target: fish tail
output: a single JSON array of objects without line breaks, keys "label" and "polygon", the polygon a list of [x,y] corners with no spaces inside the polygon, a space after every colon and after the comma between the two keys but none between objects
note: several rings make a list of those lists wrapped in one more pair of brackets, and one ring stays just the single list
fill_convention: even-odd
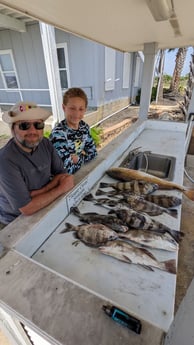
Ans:
[{"label": "fish tail", "polygon": [[184,233],[180,231],[169,229],[167,232],[172,236],[177,243],[180,243],[181,240],[184,235]]},{"label": "fish tail", "polygon": [[99,186],[101,188],[105,188],[110,187],[110,184],[101,182]]},{"label": "fish tail", "polygon": [[178,214],[178,211],[175,209],[166,209],[166,211],[165,212],[172,216],[172,217],[177,218]]},{"label": "fish tail", "polygon": [[190,199],[190,200],[194,201],[194,189],[189,189],[191,190],[185,190],[183,191],[184,195]]},{"label": "fish tail", "polygon": [[88,201],[93,201],[94,199],[93,195],[91,194],[93,193],[90,193],[86,195],[83,199],[83,200]]},{"label": "fish tail", "polygon": [[70,210],[70,212],[76,215],[80,215],[80,211],[79,211],[78,207],[71,207]]},{"label": "fish tail", "polygon": [[165,261],[163,263],[165,266],[165,270],[170,273],[175,274],[176,274],[177,271],[176,266],[176,260],[172,259],[171,260]]},{"label": "fish tail", "polygon": [[65,223],[65,227],[66,226],[60,233],[66,233],[72,231],[74,231],[74,227],[69,223]]}]

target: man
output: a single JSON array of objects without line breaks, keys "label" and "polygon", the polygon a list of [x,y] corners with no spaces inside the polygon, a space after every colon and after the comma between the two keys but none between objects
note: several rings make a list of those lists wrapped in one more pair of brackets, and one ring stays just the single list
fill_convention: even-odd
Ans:
[{"label": "man", "polygon": [[48,139],[43,137],[44,122],[50,115],[49,111],[39,108],[36,104],[29,102],[19,102],[8,111],[3,114],[2,119],[10,126],[13,137],[0,151],[0,229],[8,224],[21,214],[26,215],[31,215],[48,205],[60,196],[69,191],[73,186],[73,176],[67,174],[64,168],[62,160],[60,159],[53,146]]}]

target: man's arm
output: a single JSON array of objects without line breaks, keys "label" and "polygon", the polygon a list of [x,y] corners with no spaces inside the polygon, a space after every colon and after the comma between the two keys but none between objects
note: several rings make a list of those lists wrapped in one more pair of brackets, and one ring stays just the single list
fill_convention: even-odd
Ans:
[{"label": "man's arm", "polygon": [[[55,200],[60,196],[72,189],[74,185],[74,180],[72,175],[63,174],[59,174],[46,186],[44,187],[40,190],[31,192],[31,196],[32,198],[30,202],[18,210],[24,215],[31,215],[38,211],[47,206]],[[40,193],[38,192],[43,191]]]},{"label": "man's arm", "polygon": [[31,191],[30,193],[31,197],[33,197],[47,192],[51,190],[59,184],[59,180],[63,177],[66,176],[70,176],[67,174],[59,174],[55,175],[49,183],[40,189]]}]

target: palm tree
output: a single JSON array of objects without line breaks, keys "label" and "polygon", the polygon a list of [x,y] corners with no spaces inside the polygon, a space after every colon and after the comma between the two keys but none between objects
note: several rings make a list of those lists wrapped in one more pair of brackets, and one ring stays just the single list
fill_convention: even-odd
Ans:
[{"label": "palm tree", "polygon": [[164,68],[165,54],[165,50],[160,49],[158,56],[159,60],[157,71],[158,76],[158,80],[157,89],[156,98],[155,102],[158,103],[158,101],[162,101],[163,99],[163,78]]},{"label": "palm tree", "polygon": [[[178,48],[175,61],[175,66],[171,82],[170,86],[169,91],[175,94],[177,94],[179,91],[179,84],[181,75],[184,65],[188,48],[189,47],[181,47],[183,48]],[[168,52],[175,50],[173,49],[169,49]]]}]

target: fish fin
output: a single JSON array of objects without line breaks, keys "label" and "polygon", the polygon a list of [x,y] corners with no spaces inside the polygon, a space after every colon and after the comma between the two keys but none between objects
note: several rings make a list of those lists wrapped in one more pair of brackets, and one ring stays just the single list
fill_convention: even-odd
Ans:
[{"label": "fish fin", "polygon": [[194,189],[189,189],[191,190],[185,190],[183,191],[184,195],[188,197],[190,200],[194,201]]},{"label": "fish fin", "polygon": [[127,260],[128,263],[132,263],[132,262],[127,256],[123,255],[124,261],[126,262]]},{"label": "fish fin", "polygon": [[170,259],[172,260],[164,261],[163,263],[165,266],[166,271],[173,274],[176,274],[177,271],[176,266],[176,261],[174,259]]},{"label": "fish fin", "polygon": [[70,212],[76,215],[80,215],[80,211],[79,211],[78,207],[71,207],[70,210]]},{"label": "fish fin", "polygon": [[81,241],[80,240],[76,240],[72,242],[72,246],[73,245],[76,247]]},{"label": "fish fin", "polygon": [[175,209],[166,209],[166,211],[165,212],[172,216],[172,217],[177,218],[178,214],[178,211]]},{"label": "fish fin", "polygon": [[108,214],[112,214],[110,215],[115,214],[116,214],[115,210],[110,209],[112,210],[108,211]]},{"label": "fish fin", "polygon": [[105,192],[100,189],[98,189],[95,194],[95,195],[99,196],[97,195],[103,195],[107,193]]},{"label": "fish fin", "polygon": [[110,187],[110,184],[101,182],[99,185],[100,188],[106,188]]},{"label": "fish fin", "polygon": [[154,269],[150,266],[143,265],[139,264],[139,266],[143,267],[145,269],[150,271],[154,271]]},{"label": "fish fin", "polygon": [[90,201],[94,200],[94,198],[92,194],[93,193],[90,193],[86,195],[86,196],[82,199],[86,201]]},{"label": "fish fin", "polygon": [[156,258],[150,251],[145,248],[141,248],[142,253],[143,252],[151,258],[155,260],[156,260]]},{"label": "fish fin", "polygon": [[72,231],[74,231],[74,227],[69,223],[65,223],[65,227],[66,226],[60,233],[66,233]]}]

